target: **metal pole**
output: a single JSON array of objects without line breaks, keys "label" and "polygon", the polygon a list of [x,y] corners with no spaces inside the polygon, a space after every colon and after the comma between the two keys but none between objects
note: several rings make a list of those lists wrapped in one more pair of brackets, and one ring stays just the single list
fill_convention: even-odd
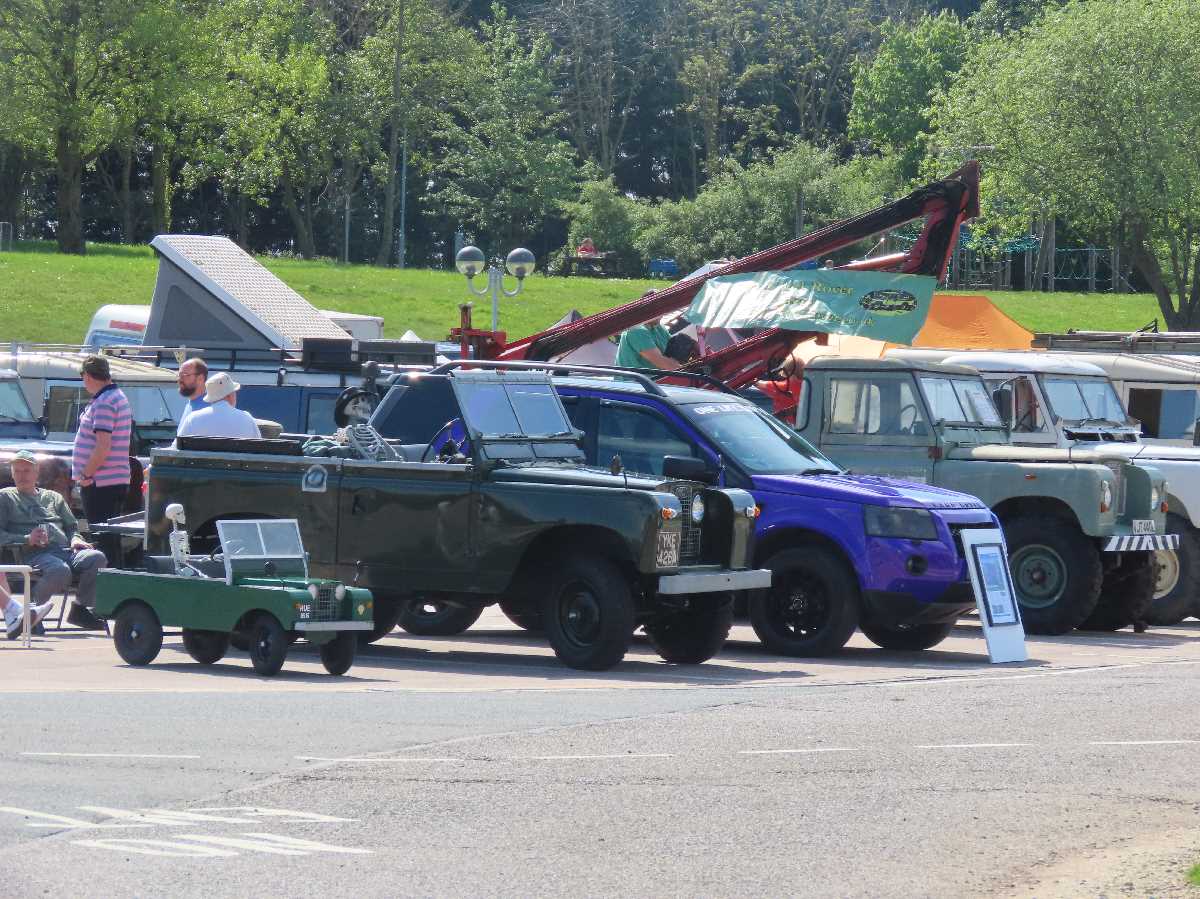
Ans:
[{"label": "metal pole", "polygon": [[350,235],[350,217],[351,199],[349,190],[347,190],[344,200],[344,223],[343,246],[343,263],[348,265],[348,251]]},{"label": "metal pole", "polygon": [[1096,249],[1089,246],[1088,253],[1088,293],[1095,292],[1096,284],[1096,272],[1097,264]]},{"label": "metal pole", "polygon": [[489,266],[488,273],[488,286],[491,296],[491,329],[493,332],[498,331],[498,318],[499,296],[503,288],[503,272],[498,266]]},{"label": "metal pole", "polygon": [[402,270],[406,265],[406,197],[407,167],[407,121],[403,127],[402,136],[401,159],[401,185],[398,245],[397,251],[398,265]]},{"label": "metal pole", "polygon": [[[0,577],[9,573],[20,573],[23,577],[23,609],[22,613],[23,619],[23,648],[32,648],[32,625],[30,608],[32,600],[31,593],[31,581],[32,567],[24,564],[12,564],[10,565],[0,565]],[[63,600],[67,601],[65,594]]]}]

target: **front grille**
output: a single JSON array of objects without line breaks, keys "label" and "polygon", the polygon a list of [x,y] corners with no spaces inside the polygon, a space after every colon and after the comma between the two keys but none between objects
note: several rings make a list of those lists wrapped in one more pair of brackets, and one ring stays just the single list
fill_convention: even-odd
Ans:
[{"label": "front grille", "polygon": [[969,529],[994,529],[995,525],[990,522],[979,522],[977,523],[950,523],[949,527],[957,554],[960,559],[967,559],[967,554],[962,539],[961,531]]},{"label": "front grille", "polygon": [[1125,509],[1126,477],[1125,479],[1124,463],[1117,461],[1110,461],[1104,463],[1112,472],[1114,476],[1114,512],[1119,517],[1124,515]]},{"label": "front grille", "polygon": [[695,523],[691,516],[692,500],[701,487],[691,482],[669,482],[662,485],[661,489],[671,493],[679,499],[682,506],[680,564],[700,562],[702,553],[702,526]]},{"label": "front grille", "polygon": [[339,603],[335,596],[335,585],[329,584],[319,584],[318,589],[318,596],[312,607],[312,613],[309,618],[310,621],[333,621],[339,619]]}]

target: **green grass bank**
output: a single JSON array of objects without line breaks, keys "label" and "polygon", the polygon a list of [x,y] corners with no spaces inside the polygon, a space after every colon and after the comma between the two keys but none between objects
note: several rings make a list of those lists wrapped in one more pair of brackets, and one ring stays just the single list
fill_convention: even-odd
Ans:
[{"label": "green grass bank", "polygon": [[[150,247],[89,244],[87,256],[63,256],[47,242],[20,242],[15,252],[0,253],[0,341],[80,342],[96,309],[107,303],[150,303],[158,264]],[[397,337],[410,328],[425,339],[442,339],[458,321],[457,304],[471,298],[476,303],[476,323],[485,327],[490,323],[490,300],[469,297],[463,277],[454,272],[416,269],[397,270],[320,261],[262,257],[263,264],[317,307],[384,317],[386,335]],[[1033,331],[1064,331],[1070,328],[1126,330],[1140,327],[1159,315],[1152,295],[985,292],[1006,313]],[[588,314],[635,299],[646,289],[663,286],[663,281],[548,277],[533,275],[517,299],[501,298],[500,327],[516,338],[545,328],[573,308]]]}]

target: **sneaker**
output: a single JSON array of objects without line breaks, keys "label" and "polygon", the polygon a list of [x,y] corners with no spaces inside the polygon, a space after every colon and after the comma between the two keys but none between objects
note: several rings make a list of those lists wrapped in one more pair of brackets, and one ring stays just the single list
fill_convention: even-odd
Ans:
[{"label": "sneaker", "polygon": [[76,602],[72,601],[66,617],[67,622],[73,626],[82,630],[95,631],[102,631],[106,629],[105,621],[95,616],[90,610]]},{"label": "sneaker", "polygon": [[[31,635],[43,635],[45,631],[42,622],[52,609],[53,605],[52,600],[39,605],[30,606],[30,613]],[[23,634],[23,618],[20,604],[14,600],[9,607],[18,609],[14,617],[10,619],[6,615],[6,632],[9,640],[15,640]]]},{"label": "sneaker", "polygon": [[[8,640],[15,640],[19,638],[23,631],[23,618],[19,610],[15,616],[5,615],[6,633]],[[18,606],[17,602],[12,600],[6,611]]]}]

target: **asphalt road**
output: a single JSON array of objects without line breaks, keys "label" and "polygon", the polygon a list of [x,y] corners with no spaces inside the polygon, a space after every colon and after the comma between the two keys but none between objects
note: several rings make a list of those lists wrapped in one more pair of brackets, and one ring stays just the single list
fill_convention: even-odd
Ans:
[{"label": "asphalt road", "polygon": [[714,664],[688,670],[659,664],[644,646],[606,676],[564,671],[539,644],[492,619],[455,641],[390,636],[344,679],[323,678],[312,654],[297,652],[274,682],[254,677],[242,657],[202,670],[170,645],[149,669],[124,668],[102,637],[48,637],[30,651],[2,646],[4,783],[0,790],[0,894],[7,896],[511,896],[552,895],[741,896],[1187,896],[1183,873],[1200,859],[1198,764],[1200,760],[1200,624],[1149,633],[1030,640],[1032,661],[1022,666],[987,666],[977,628],[963,627],[943,648],[914,657],[871,649],[859,638],[839,661],[779,660],[759,651],[745,628]]}]

